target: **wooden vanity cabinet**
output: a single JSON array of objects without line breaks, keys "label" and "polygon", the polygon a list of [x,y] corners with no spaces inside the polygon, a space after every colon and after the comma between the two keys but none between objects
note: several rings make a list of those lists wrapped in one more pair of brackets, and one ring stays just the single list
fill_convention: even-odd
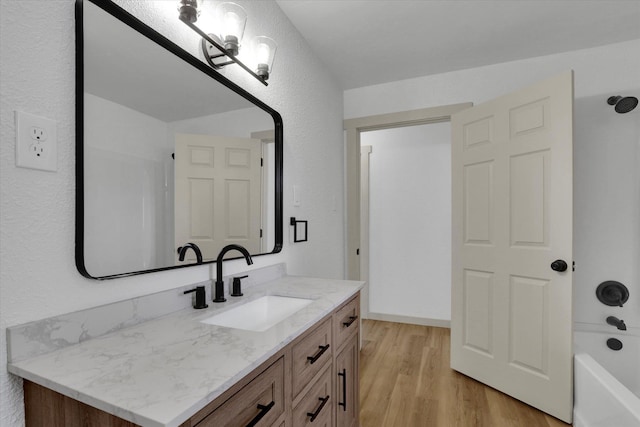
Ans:
[{"label": "wooden vanity cabinet", "polygon": [[25,426],[30,427],[83,427],[87,426],[106,427],[136,427],[137,425],[61,394],[25,379],[23,383],[25,411]]},{"label": "wooden vanity cabinet", "polygon": [[[259,427],[301,427],[305,426],[338,427],[357,427],[359,411],[359,293],[354,298],[343,304],[227,390],[186,421],[179,427],[232,427],[252,425]],[[134,424],[30,382],[24,381],[26,427],[75,426],[136,426]]]}]

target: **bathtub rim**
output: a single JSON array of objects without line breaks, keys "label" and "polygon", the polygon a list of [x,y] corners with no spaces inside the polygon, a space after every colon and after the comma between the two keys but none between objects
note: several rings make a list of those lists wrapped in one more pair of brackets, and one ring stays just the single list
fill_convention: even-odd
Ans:
[{"label": "bathtub rim", "polygon": [[585,369],[596,378],[599,383],[609,392],[618,398],[621,405],[640,421],[640,397],[637,396],[628,389],[616,378],[603,367],[588,353],[582,351],[574,354],[574,370],[578,364]]}]

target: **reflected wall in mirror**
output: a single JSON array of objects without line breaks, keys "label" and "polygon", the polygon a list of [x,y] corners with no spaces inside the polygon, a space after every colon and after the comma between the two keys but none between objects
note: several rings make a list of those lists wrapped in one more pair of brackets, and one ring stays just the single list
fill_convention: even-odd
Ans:
[{"label": "reflected wall in mirror", "polygon": [[184,261],[178,260],[178,248],[188,243],[198,245],[204,262],[213,262],[222,247],[231,243],[243,245],[254,255],[278,252],[282,245],[282,122],[278,113],[201,62],[111,2],[103,0],[78,0],[76,4],[77,46],[77,199],[76,262],[79,272],[87,277],[105,279],[181,267],[196,263],[195,252],[188,250]]}]

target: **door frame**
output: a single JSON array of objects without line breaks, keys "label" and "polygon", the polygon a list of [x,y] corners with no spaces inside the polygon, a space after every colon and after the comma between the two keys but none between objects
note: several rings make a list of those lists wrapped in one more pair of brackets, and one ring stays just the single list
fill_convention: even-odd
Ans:
[{"label": "door frame", "polygon": [[370,219],[369,212],[370,200],[369,183],[370,159],[372,151],[372,145],[362,146],[361,144],[360,179],[360,206],[361,210],[360,215],[360,249],[359,258],[360,262],[359,266],[360,280],[367,282],[366,286],[361,290],[361,316],[364,318],[370,318],[369,301],[369,258],[370,254],[369,249],[369,229]]},{"label": "door frame", "polygon": [[[361,214],[360,210],[361,196],[361,185],[360,181],[361,163],[360,137],[362,132],[450,121],[451,115],[473,106],[472,102],[461,103],[406,111],[368,116],[343,120],[343,127],[345,131],[346,157],[345,163],[346,209],[346,250],[345,269],[348,280],[362,280],[363,276],[361,272],[367,265],[362,263],[361,250]],[[364,317],[368,316],[368,302],[363,299],[362,306],[367,311],[360,314]],[[368,247],[362,248],[368,255]],[[368,245],[368,236],[363,241]],[[369,276],[365,273],[364,277]]]},{"label": "door frame", "polygon": [[269,202],[266,198],[269,193],[269,177],[272,172],[269,167],[271,159],[269,159],[268,150],[265,149],[265,144],[275,143],[275,130],[271,129],[271,130],[258,131],[250,133],[250,138],[255,139],[260,139],[262,144],[261,150],[262,160],[262,186],[261,191],[262,195],[261,206],[261,248],[262,252],[269,251],[266,244],[270,236],[269,233],[269,222],[267,219],[269,216]]}]

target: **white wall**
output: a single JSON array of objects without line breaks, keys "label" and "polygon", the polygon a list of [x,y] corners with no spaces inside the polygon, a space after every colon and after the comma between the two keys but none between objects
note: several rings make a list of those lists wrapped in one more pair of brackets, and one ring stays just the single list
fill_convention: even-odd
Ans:
[{"label": "white wall", "polygon": [[[0,375],[0,426],[23,425],[21,382],[6,372],[6,327],[210,279],[212,272],[209,265],[101,282],[84,279],[76,270],[74,258],[75,150],[75,87],[74,0],[1,0],[0,5],[0,240]],[[248,11],[247,35],[267,33],[279,42],[279,48],[270,85],[266,87],[235,70],[226,71],[229,77],[282,114],[284,123],[284,207],[285,219],[293,215],[310,221],[310,242],[295,245],[287,243],[289,227],[285,225],[285,246],[281,254],[255,258],[252,269],[286,261],[290,273],[335,278],[343,278],[343,170],[342,91],[274,2],[239,1]],[[58,139],[58,172],[52,173],[15,167],[15,140],[14,109],[57,120]],[[174,1],[135,2],[118,1],[143,20],[196,55],[198,38],[177,19]],[[305,192],[302,206],[292,208],[290,187],[298,183]],[[239,261],[225,263],[225,274],[244,270],[248,267]],[[337,206],[334,212],[331,203],[335,198]]]},{"label": "white wall", "polygon": [[369,145],[373,148],[370,157],[370,203],[369,308],[371,313],[426,319],[450,320],[451,290],[451,140],[450,123],[435,123],[431,124],[365,132],[361,134],[361,145]]},{"label": "white wall", "polygon": [[[640,90],[640,39],[606,46],[511,62],[350,90],[344,93],[345,119],[464,102],[480,103],[569,69],[575,70],[574,207],[574,256],[576,263],[574,321],[603,324],[607,314],[614,314],[624,319],[628,326],[640,329],[640,224],[640,179],[638,171],[640,167],[640,107],[625,115],[616,114],[605,102],[610,95],[638,94]],[[595,297],[595,287],[604,280],[617,280],[627,284],[632,294],[629,302],[623,309],[601,305]]]}]

